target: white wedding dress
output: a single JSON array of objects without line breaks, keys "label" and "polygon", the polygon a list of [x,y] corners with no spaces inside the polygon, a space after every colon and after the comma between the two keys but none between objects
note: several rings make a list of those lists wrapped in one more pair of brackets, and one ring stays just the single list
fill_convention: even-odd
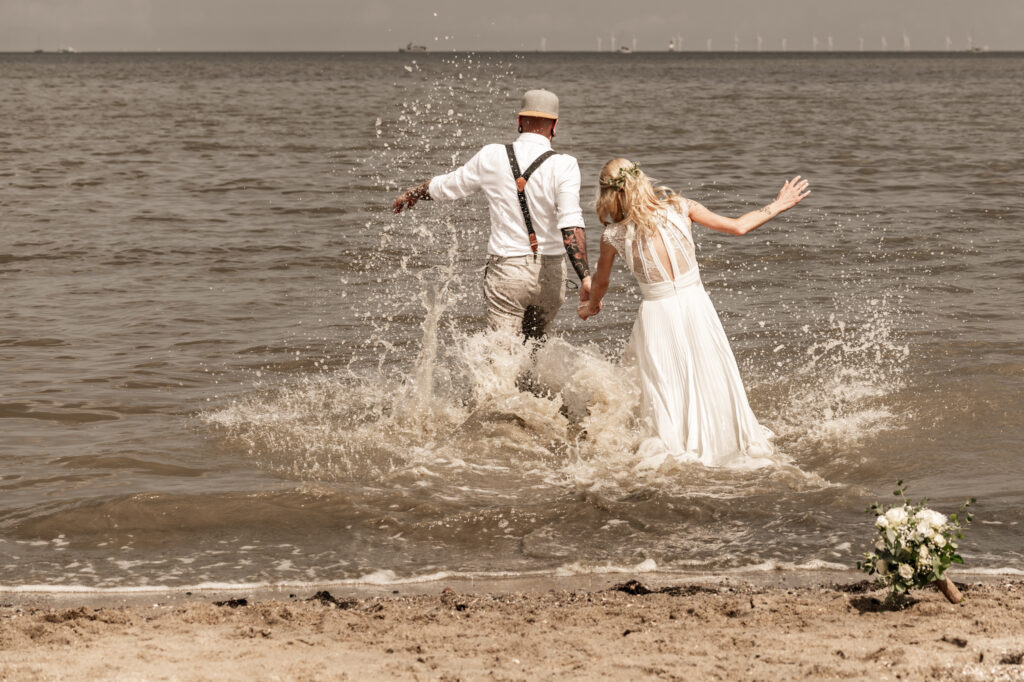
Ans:
[{"label": "white wedding dress", "polygon": [[639,467],[657,469],[667,465],[694,462],[712,467],[755,468],[781,462],[772,445],[773,432],[759,424],[750,408],[736,362],[718,315],[702,284],[695,258],[691,224],[684,201],[679,212],[670,208],[662,216],[658,230],[670,268],[659,259],[656,238],[637,235],[633,225],[619,223],[608,226],[602,236],[624,260],[640,286],[643,297],[624,359],[638,369],[642,396],[641,415],[649,428],[638,448]]}]

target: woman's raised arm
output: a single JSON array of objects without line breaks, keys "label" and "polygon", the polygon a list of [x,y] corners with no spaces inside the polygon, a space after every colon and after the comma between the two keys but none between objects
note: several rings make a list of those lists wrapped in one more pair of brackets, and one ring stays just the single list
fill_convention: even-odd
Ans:
[{"label": "woman's raised arm", "polygon": [[810,194],[809,182],[798,175],[784,184],[776,199],[768,205],[737,218],[731,218],[714,213],[698,202],[687,199],[689,214],[692,221],[711,229],[728,234],[743,235],[759,227],[773,218],[796,205]]}]

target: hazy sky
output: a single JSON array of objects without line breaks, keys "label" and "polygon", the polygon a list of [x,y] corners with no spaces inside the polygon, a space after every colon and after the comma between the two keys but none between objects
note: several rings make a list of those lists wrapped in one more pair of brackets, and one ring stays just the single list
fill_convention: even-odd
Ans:
[{"label": "hazy sky", "polygon": [[811,50],[816,35],[821,50],[827,49],[830,34],[836,50],[858,50],[862,38],[866,49],[903,49],[906,39],[912,49],[946,50],[948,36],[954,49],[966,49],[970,35],[976,47],[987,46],[994,50],[1024,50],[1024,0],[586,0],[571,3],[554,0],[153,0],[0,0],[0,51],[52,49],[68,44],[81,51],[192,50],[394,50],[410,41],[430,46],[432,50],[539,50],[544,39],[548,50],[596,50],[598,35],[607,51],[613,33],[618,44],[631,44],[635,36],[639,50],[664,50],[672,37],[682,37],[684,50],[706,50],[710,39],[713,50],[732,50],[738,38],[740,49],[755,50],[759,33],[765,50],[779,50],[785,38],[789,50]]}]

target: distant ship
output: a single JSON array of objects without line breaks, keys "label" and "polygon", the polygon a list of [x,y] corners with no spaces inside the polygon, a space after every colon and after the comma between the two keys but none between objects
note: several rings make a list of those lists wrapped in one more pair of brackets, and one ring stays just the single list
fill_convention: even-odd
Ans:
[{"label": "distant ship", "polygon": [[77,52],[74,47],[68,46],[63,47],[59,48],[58,52],[62,54],[73,54]]},{"label": "distant ship", "polygon": [[632,48],[628,46],[620,46],[617,51],[621,54],[632,54],[633,52]]},{"label": "distant ship", "polygon": [[428,52],[428,47],[421,45],[416,45],[411,42],[403,48],[399,48],[398,52]]}]

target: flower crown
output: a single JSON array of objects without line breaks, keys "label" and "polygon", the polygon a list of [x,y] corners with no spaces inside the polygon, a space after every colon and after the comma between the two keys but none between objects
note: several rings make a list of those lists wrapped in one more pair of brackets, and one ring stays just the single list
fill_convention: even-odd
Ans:
[{"label": "flower crown", "polygon": [[617,190],[622,190],[626,182],[627,176],[637,177],[640,171],[638,163],[634,163],[630,166],[620,168],[616,176],[608,178],[601,182],[600,186],[604,188],[613,188]]}]

